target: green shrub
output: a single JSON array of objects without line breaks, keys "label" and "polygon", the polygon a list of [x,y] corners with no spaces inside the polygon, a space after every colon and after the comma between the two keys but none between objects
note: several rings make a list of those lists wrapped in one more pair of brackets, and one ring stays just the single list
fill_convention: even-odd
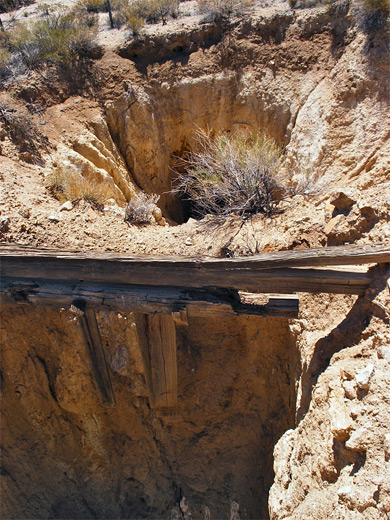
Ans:
[{"label": "green shrub", "polygon": [[180,195],[188,200],[195,215],[202,217],[208,214],[219,215],[227,215],[231,214],[248,215],[259,213],[272,214],[281,197],[281,193],[285,190],[284,184],[285,180],[282,170],[282,154],[280,148],[269,138],[259,135],[249,136],[239,133],[232,136],[225,134],[212,138],[208,133],[198,132],[198,151],[189,153],[184,159],[179,161],[179,166],[185,173],[178,173],[173,192]]},{"label": "green shrub", "polygon": [[144,25],[144,19],[133,15],[130,12],[126,18],[126,23],[127,27],[131,30],[134,37],[138,36],[140,32]]},{"label": "green shrub", "polygon": [[30,70],[39,68],[43,66],[69,66],[81,59],[95,57],[99,48],[94,40],[96,33],[96,26],[88,27],[85,18],[73,12],[58,12],[60,13],[49,14],[45,19],[39,20],[30,25],[24,24],[19,24],[9,33],[7,46],[9,51],[22,62],[25,67]]}]

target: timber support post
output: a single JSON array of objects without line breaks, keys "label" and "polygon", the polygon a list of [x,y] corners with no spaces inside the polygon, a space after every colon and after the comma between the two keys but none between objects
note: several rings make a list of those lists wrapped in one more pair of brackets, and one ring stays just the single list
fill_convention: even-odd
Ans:
[{"label": "timber support post", "polygon": [[70,311],[77,316],[79,322],[81,327],[96,386],[103,403],[108,406],[115,406],[115,400],[105,354],[102,343],[95,312],[93,309],[88,309],[84,300],[75,300],[70,307]]},{"label": "timber support post", "polygon": [[167,414],[175,410],[177,406],[178,392],[177,358],[176,331],[175,320],[171,314],[143,314],[137,313],[135,317],[139,342],[144,362],[147,387],[149,392],[151,408]]}]

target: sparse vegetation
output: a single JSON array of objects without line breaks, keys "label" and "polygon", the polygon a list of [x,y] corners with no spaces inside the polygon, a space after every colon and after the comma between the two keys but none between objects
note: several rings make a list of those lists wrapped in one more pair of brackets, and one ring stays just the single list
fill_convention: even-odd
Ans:
[{"label": "sparse vegetation", "polygon": [[237,15],[245,13],[249,7],[253,6],[254,0],[197,0],[198,5],[200,13],[206,13],[210,15],[215,19],[222,18],[229,18],[233,15]]},{"label": "sparse vegetation", "polygon": [[0,13],[3,13],[18,9],[21,7],[30,5],[30,4],[34,3],[35,0],[0,0]]},{"label": "sparse vegetation", "polygon": [[140,225],[150,224],[153,218],[153,213],[156,208],[156,204],[159,198],[158,195],[149,195],[144,192],[140,192],[139,194],[134,195],[126,207],[125,218],[126,221],[133,224]]},{"label": "sparse vegetation", "polygon": [[201,217],[208,214],[219,215],[227,215],[231,214],[246,215],[261,213],[269,215],[273,213],[285,190],[286,180],[282,168],[282,153],[280,148],[269,138],[259,135],[248,136],[244,134],[237,134],[232,136],[225,134],[212,138],[207,132],[198,132],[198,151],[189,153],[184,159],[179,160],[179,166],[186,171],[177,175],[174,192],[189,200],[194,214]]},{"label": "sparse vegetation", "polygon": [[88,177],[85,177],[76,171],[69,171],[62,167],[55,167],[46,179],[46,187],[53,196],[62,202],[69,200],[76,202],[83,200],[87,201],[97,209],[102,209],[105,202],[113,196],[111,187],[105,182],[99,182]]},{"label": "sparse vegetation", "polygon": [[40,158],[39,147],[47,145],[47,140],[39,131],[33,116],[29,113],[27,109],[23,107],[19,107],[2,99],[0,101],[0,125],[4,128],[5,132],[23,155],[21,156],[30,161]]},{"label": "sparse vegetation", "polygon": [[122,24],[126,24],[136,36],[145,23],[156,23],[161,22],[165,25],[169,18],[176,18],[178,14],[179,0],[136,0],[132,2],[125,0],[117,0],[113,5],[113,14],[115,25],[119,28]]},{"label": "sparse vegetation", "polygon": [[368,33],[374,32],[382,28],[386,23],[389,16],[390,10],[390,0],[364,0],[363,10],[364,28]]},{"label": "sparse vegetation", "polygon": [[19,23],[11,30],[6,31],[2,36],[1,44],[3,49],[0,64],[0,71],[3,80],[9,71],[16,75],[26,70],[39,69],[45,66],[55,66],[68,67],[83,59],[96,57],[99,52],[99,48],[94,40],[96,32],[96,21],[91,20],[91,15],[83,16],[76,12],[62,11],[48,15],[44,18],[31,24]]},{"label": "sparse vegetation", "polygon": [[98,13],[101,12],[107,12],[107,0],[80,0],[77,5],[78,8],[84,9],[88,12]]}]

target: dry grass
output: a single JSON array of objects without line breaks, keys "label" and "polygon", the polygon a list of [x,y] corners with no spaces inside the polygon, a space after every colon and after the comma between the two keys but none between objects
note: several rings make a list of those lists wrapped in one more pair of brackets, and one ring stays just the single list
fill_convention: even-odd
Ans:
[{"label": "dry grass", "polygon": [[69,200],[73,202],[77,202],[81,200],[87,201],[97,209],[103,209],[104,204],[108,199],[113,197],[112,189],[107,182],[99,182],[88,177],[83,176],[77,172],[70,172],[61,167],[57,167],[46,177],[46,187],[53,196],[62,202]]}]

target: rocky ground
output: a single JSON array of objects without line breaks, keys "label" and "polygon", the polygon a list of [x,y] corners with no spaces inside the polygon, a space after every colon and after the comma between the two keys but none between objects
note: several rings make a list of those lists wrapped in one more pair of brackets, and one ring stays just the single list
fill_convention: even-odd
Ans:
[{"label": "rocky ground", "polygon": [[[0,101],[26,114],[32,105],[39,145],[27,149],[0,126],[1,225],[0,236],[3,242],[64,249],[171,255],[246,256],[261,252],[352,243],[388,242],[390,234],[389,56],[386,44],[386,29],[369,36],[360,29],[353,12],[336,15],[323,7],[293,12],[285,2],[254,6],[249,15],[231,19],[226,28],[200,19],[193,1],[182,3],[183,16],[165,25],[147,26],[137,41],[124,30],[110,32],[101,14],[98,40],[105,50],[80,87],[63,77],[30,75],[4,87]],[[192,323],[180,336],[181,422],[167,426],[153,416],[148,404],[136,339],[122,317],[108,314],[98,318],[111,360],[117,403],[115,411],[103,411],[97,402],[75,323],[64,313],[7,309],[2,320],[5,426],[4,518],[154,518],[266,518],[267,494],[275,473],[269,501],[270,518],[363,519],[390,518],[389,445],[389,270],[372,267],[373,285],[365,297],[301,294],[300,319],[280,322],[241,317],[229,322]],[[222,222],[188,219],[181,201],[169,194],[175,157],[196,145],[196,127],[225,131],[245,128],[264,131],[285,146],[286,163],[322,189],[285,200],[272,218],[260,214],[244,221],[233,214]],[[103,206],[54,198],[47,179],[58,168],[107,187]],[[141,227],[124,221],[126,203],[140,189],[160,195],[159,203],[165,219]],[[21,11],[37,16],[37,3]],[[40,323],[26,335],[30,323]]]}]

